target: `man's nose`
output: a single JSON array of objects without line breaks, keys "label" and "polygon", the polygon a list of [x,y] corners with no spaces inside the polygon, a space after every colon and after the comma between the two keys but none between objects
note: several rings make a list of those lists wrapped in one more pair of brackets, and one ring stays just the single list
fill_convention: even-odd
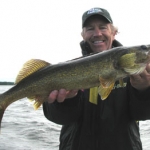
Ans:
[{"label": "man's nose", "polygon": [[98,28],[97,27],[94,31],[94,36],[101,36],[102,34],[101,30]]}]

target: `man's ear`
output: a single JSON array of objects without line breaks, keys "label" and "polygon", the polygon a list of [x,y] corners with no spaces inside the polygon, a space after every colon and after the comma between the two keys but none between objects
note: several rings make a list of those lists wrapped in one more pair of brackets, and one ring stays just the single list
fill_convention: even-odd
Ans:
[{"label": "man's ear", "polygon": [[117,31],[114,31],[113,34],[114,36],[117,35]]}]

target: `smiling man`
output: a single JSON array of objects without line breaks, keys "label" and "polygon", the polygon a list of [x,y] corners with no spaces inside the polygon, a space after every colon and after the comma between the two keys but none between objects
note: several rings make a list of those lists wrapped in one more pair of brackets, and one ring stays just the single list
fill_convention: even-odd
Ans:
[{"label": "smiling man", "polygon": [[[57,89],[53,91],[49,94],[48,100],[43,105],[43,109],[45,117],[51,121],[62,125],[62,128],[60,136],[60,142],[59,149],[62,150],[142,150],[142,144],[140,139],[139,126],[136,120],[143,120],[150,119],[150,67],[148,64],[143,73],[139,75],[135,75],[124,79],[125,86],[119,86],[118,80],[115,84],[114,88],[111,93],[105,101],[100,100],[102,99],[98,95],[98,103],[94,104],[89,102],[89,98],[91,89],[77,90],[67,91],[64,89],[59,90]],[[82,55],[87,55],[94,52],[99,52],[107,50],[113,47],[117,47],[122,45],[114,38],[118,31],[116,27],[114,27],[112,19],[108,11],[104,9],[100,8],[92,8],[84,13],[82,17],[82,34],[83,40],[80,44],[82,51]]]},{"label": "smiling man", "polygon": [[[93,9],[89,11],[84,13],[82,18],[83,22],[82,27],[83,27],[82,36],[84,40],[85,41],[87,42],[92,50],[92,51],[96,52],[100,52],[101,51],[110,49],[112,47],[112,43],[115,38],[116,32],[117,34],[117,30],[112,24],[112,20],[110,16],[106,10],[98,8],[93,8]],[[103,14],[103,15],[100,14],[104,13]]]}]

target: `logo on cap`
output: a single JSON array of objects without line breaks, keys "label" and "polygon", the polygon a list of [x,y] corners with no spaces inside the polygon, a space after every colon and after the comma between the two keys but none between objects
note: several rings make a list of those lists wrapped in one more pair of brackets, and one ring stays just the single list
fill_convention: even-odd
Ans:
[{"label": "logo on cap", "polygon": [[86,13],[89,14],[101,12],[103,11],[99,8],[93,8],[91,9]]}]

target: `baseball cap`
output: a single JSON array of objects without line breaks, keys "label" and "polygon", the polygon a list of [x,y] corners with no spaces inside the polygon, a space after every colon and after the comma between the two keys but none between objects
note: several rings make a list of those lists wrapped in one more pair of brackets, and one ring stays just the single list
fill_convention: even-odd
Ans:
[{"label": "baseball cap", "polygon": [[82,17],[82,27],[84,27],[85,23],[86,20],[90,17],[94,15],[98,15],[103,16],[106,20],[107,18],[108,22],[113,23],[112,19],[109,13],[106,9],[95,7],[97,8],[93,8],[85,12],[84,13]]}]

